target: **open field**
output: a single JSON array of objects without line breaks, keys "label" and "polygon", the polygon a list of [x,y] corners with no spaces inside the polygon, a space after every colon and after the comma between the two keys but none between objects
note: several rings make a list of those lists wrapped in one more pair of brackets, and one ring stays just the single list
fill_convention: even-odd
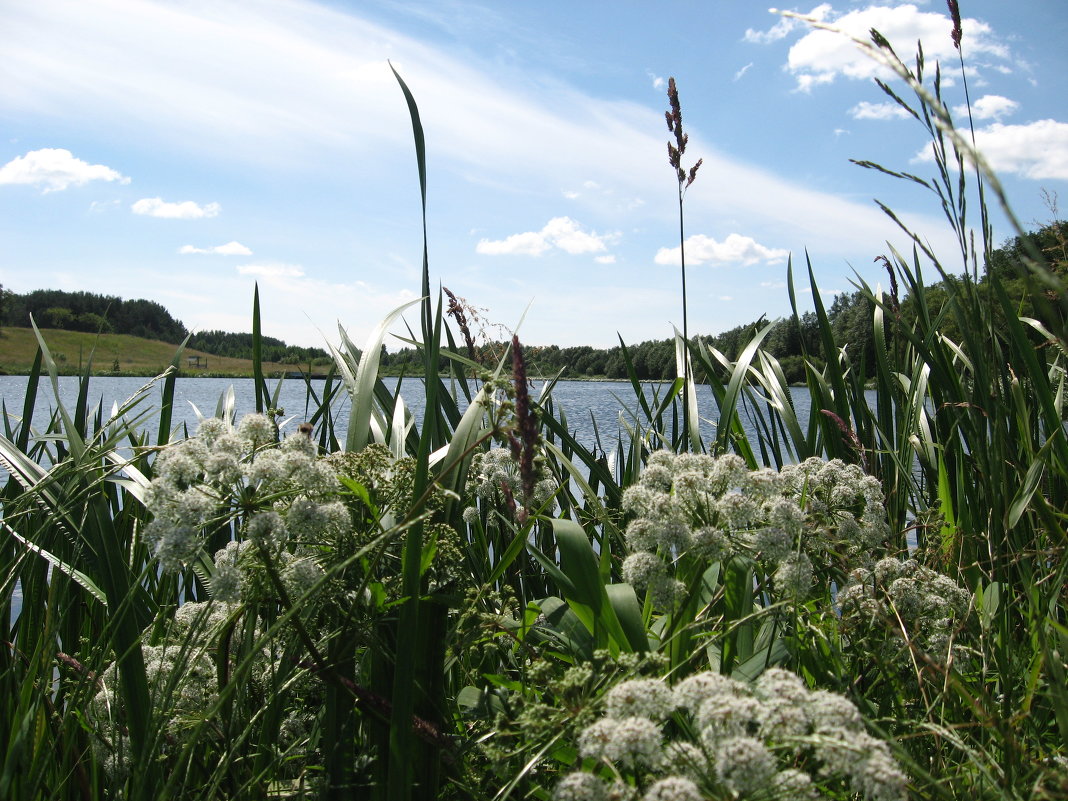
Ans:
[{"label": "open field", "polygon": [[[93,374],[118,372],[124,374],[150,376],[158,375],[171,364],[177,351],[177,345],[121,334],[95,334],[55,329],[43,329],[42,333],[60,372],[68,374],[81,374],[91,359]],[[3,327],[0,331],[0,371],[10,374],[27,374],[32,368],[38,345],[33,328]],[[223,357],[187,348],[182,354],[180,366],[183,373],[201,375],[251,376],[254,372],[252,360]],[[283,372],[299,370],[301,366],[264,362],[264,375],[273,376]],[[198,364],[190,363],[190,358],[199,358]]]}]

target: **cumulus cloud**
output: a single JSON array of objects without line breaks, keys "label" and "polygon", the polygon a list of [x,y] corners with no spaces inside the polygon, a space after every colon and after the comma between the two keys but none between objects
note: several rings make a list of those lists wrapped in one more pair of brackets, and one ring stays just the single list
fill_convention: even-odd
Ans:
[{"label": "cumulus cloud", "polygon": [[[996,171],[1015,174],[1034,180],[1054,179],[1059,180],[1068,180],[1068,124],[1049,119],[1018,125],[995,123],[976,131],[976,146]],[[928,162],[933,160],[933,155],[928,148],[915,155],[915,161]]]},{"label": "cumulus cloud", "polygon": [[[984,95],[973,103],[971,109],[972,116],[976,119],[991,119],[998,120],[1015,112],[1020,107],[1017,102],[999,95]],[[953,108],[953,113],[960,118],[966,117],[968,113],[968,105],[960,105]]]},{"label": "cumulus cloud", "polygon": [[59,191],[74,186],[80,186],[92,181],[98,180],[128,184],[131,180],[113,169],[101,164],[91,164],[75,157],[69,150],[60,148],[43,148],[15,158],[0,168],[0,184],[22,184],[43,187],[43,192]]},{"label": "cumulus cloud", "polygon": [[248,247],[236,241],[217,246],[205,248],[199,248],[192,245],[188,245],[182,246],[179,250],[179,254],[201,254],[234,255],[249,256],[253,253]]},{"label": "cumulus cloud", "polygon": [[[749,237],[733,233],[720,242],[711,237],[701,234],[688,237],[685,242],[687,263],[697,265],[707,262],[722,264],[735,263],[745,267],[762,261],[768,264],[783,262],[789,255],[788,250],[765,247]],[[654,259],[657,264],[668,265],[681,264],[680,247],[659,249]]]},{"label": "cumulus cloud", "polygon": [[849,110],[849,115],[855,119],[885,120],[907,118],[911,116],[908,111],[898,104],[893,102],[874,103],[867,101],[862,101]]},{"label": "cumulus cloud", "polygon": [[[914,48],[917,40],[922,40],[927,61],[952,59],[955,55],[950,35],[951,23],[946,14],[920,10],[914,3],[896,6],[874,5],[849,12],[836,18],[824,18],[835,28],[858,38],[867,39],[871,30],[876,29],[887,38],[898,53],[907,58]],[[886,77],[886,69],[859,50],[849,38],[838,33],[820,29],[809,32],[790,47],[786,68],[796,76],[798,89],[809,92],[814,86],[830,83],[839,77],[866,80],[876,77]],[[979,54],[1005,62],[1010,58],[1009,50],[995,39],[989,24],[968,17],[962,22],[967,36],[969,54],[974,57]]]},{"label": "cumulus cloud", "polygon": [[594,232],[583,231],[577,222],[566,216],[553,218],[539,231],[514,234],[502,240],[481,239],[476,246],[476,252],[485,255],[527,255],[538,256],[555,247],[570,254],[585,254],[605,251],[608,244],[617,238],[614,234],[599,235]]},{"label": "cumulus cloud", "polygon": [[136,214],[169,219],[194,219],[209,218],[217,216],[221,209],[220,205],[214,202],[201,206],[193,201],[171,202],[164,201],[159,197],[141,199],[132,204],[131,210]]},{"label": "cumulus cloud", "polygon": [[304,270],[298,265],[279,263],[266,263],[262,264],[252,264],[240,265],[236,269],[239,274],[259,276],[265,278],[295,278],[305,276]]}]

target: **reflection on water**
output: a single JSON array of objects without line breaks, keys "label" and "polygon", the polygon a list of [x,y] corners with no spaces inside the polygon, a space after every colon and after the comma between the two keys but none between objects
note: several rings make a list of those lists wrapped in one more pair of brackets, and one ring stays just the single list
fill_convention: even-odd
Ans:
[{"label": "reflection on water", "polygon": [[[599,439],[602,447],[612,449],[619,438],[626,441],[628,428],[636,421],[644,422],[631,385],[619,382],[559,381],[552,392],[555,414],[566,414],[567,426],[581,444],[592,449]],[[176,380],[172,425],[176,436],[195,431],[198,421],[196,410],[207,416],[213,415],[221,400],[232,386],[237,417],[256,410],[252,379],[181,377]],[[121,406],[149,380],[144,378],[93,377],[89,385],[89,410],[93,416],[99,404],[107,420],[116,404]],[[285,409],[286,430],[309,418],[317,406],[303,379],[285,379],[268,383],[272,391],[278,389],[278,405]],[[9,416],[22,414],[27,378],[19,376],[0,376],[0,394]],[[707,441],[715,436],[714,420],[718,418],[716,403],[708,386],[697,386],[697,393],[702,437]],[[128,417],[152,413],[139,424],[153,435],[158,426],[161,389],[158,385],[149,389],[146,399]],[[36,430],[42,431],[56,405],[51,385],[47,380],[41,382],[33,420]],[[422,418],[424,397],[420,381],[408,378],[402,383],[401,394],[419,426]],[[59,382],[60,400],[72,414],[77,400],[78,377],[60,377]],[[348,396],[342,391],[332,405],[335,431],[343,433],[347,424],[349,404]],[[809,408],[809,397],[805,388],[797,388],[792,394],[799,418],[806,420]],[[667,385],[645,384],[643,390],[649,400],[664,393]],[[313,379],[310,386],[316,397],[322,397],[326,381]],[[533,393],[536,398],[542,390],[542,382],[535,382]],[[746,421],[747,434],[755,438],[755,429]],[[461,387],[452,385],[454,395],[461,392]]]}]

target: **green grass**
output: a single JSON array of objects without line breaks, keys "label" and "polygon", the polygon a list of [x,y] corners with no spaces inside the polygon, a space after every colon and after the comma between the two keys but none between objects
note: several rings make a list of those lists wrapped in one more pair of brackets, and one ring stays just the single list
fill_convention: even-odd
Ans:
[{"label": "green grass", "polygon": [[[87,389],[37,432],[6,417],[0,460],[7,470],[0,544],[0,620],[9,621],[0,648],[0,799],[157,799],[368,798],[545,799],[563,775],[579,769],[645,793],[662,768],[582,758],[580,734],[604,713],[608,694],[626,678],[654,677],[673,684],[708,670],[733,678],[739,695],[774,666],[856,707],[851,730],[888,744],[852,753],[838,772],[862,769],[876,752],[905,772],[909,798],[1036,801],[1068,797],[1068,567],[1068,445],[1064,434],[1068,341],[1048,290],[1068,291],[1038,251],[1017,265],[1045,322],[1019,317],[997,276],[945,283],[945,305],[929,308],[924,274],[948,275],[981,262],[991,248],[987,226],[972,242],[968,209],[985,208],[984,187],[1000,199],[996,178],[955,129],[922,67],[901,64],[876,34],[868,49],[896,70],[915,97],[896,96],[935,141],[937,175],[925,181],[960,236],[961,254],[889,253],[889,266],[918,309],[908,323],[896,314],[898,298],[860,286],[870,299],[877,368],[868,376],[837,340],[807,264],[826,361],[805,360],[811,413],[798,416],[780,365],[762,347],[765,328],[733,359],[678,337],[680,378],[650,401],[635,377],[627,436],[584,448],[547,391],[529,398],[518,339],[476,392],[437,373],[443,355],[456,379],[478,371],[448,328],[424,258],[417,344],[427,413],[417,427],[394,384],[345,337],[335,352],[336,375],[312,402],[312,443],[293,431],[280,444],[268,419],[238,425],[236,442],[225,414],[194,441],[167,444],[174,372],[163,375],[161,408],[148,408],[149,386],[110,419],[88,405]],[[808,771],[824,798],[854,799],[864,787],[817,768],[821,733],[771,735],[761,730],[770,752],[760,764]],[[695,410],[717,424],[711,443],[686,437],[687,359],[709,379],[716,406]],[[777,798],[771,772],[754,792],[735,793],[728,770],[699,769],[695,794],[716,801]],[[58,375],[61,333],[45,332],[28,376],[27,405]],[[665,711],[664,738],[701,741],[691,716]],[[424,142],[415,99],[401,81],[412,117],[421,187],[425,196]],[[329,399],[341,392],[351,401],[348,429],[337,429]],[[258,408],[272,407],[263,364],[253,364]],[[150,447],[142,423],[159,412],[160,448]],[[359,350],[374,355],[401,308]],[[904,798],[902,784],[892,784],[879,798]],[[19,615],[10,618],[16,585],[23,594]],[[253,336],[259,333],[258,292],[253,305]],[[708,734],[709,756],[724,743]]]},{"label": "green grass", "polygon": [[[65,374],[81,374],[92,359],[93,374],[118,372],[126,375],[143,376],[157,376],[173,361],[178,345],[121,334],[95,334],[54,329],[43,329],[59,371]],[[30,373],[39,346],[32,328],[3,327],[0,331],[0,370],[8,374],[25,375]],[[253,360],[222,357],[187,348],[182,355],[181,369],[187,374],[206,374],[248,377],[253,375]],[[269,375],[302,369],[307,370],[307,366],[264,363],[262,368]],[[189,356],[199,357],[201,367],[190,366],[187,360]],[[118,370],[113,369],[117,360]]]}]

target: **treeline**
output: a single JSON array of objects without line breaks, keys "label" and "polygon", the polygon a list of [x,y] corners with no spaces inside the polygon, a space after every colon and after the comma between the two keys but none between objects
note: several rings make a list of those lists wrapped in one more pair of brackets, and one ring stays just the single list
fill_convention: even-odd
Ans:
[{"label": "treeline", "polygon": [[[143,299],[130,300],[83,291],[37,290],[21,295],[0,288],[0,325],[29,328],[32,318],[39,327],[94,333],[124,334],[171,343],[177,345],[185,339],[188,333],[187,327],[159,303]],[[251,359],[253,355],[252,334],[213,330],[194,334],[189,340],[188,347],[218,356]],[[322,348],[292,346],[279,339],[263,336],[261,340],[261,357],[265,361],[289,364],[305,364],[320,366],[332,363],[330,355]]]},{"label": "treeline", "polygon": [[38,327],[88,332],[127,334],[177,344],[187,335],[187,328],[177,320],[160,303],[143,299],[129,300],[88,292],[70,292],[58,290],[36,290],[22,295],[0,290],[0,324],[18,327],[30,327],[31,314]]},{"label": "treeline", "polygon": [[[569,347],[524,345],[529,374],[549,377],[559,373],[566,378],[596,378],[623,379],[629,377],[627,357],[640,380],[669,380],[677,375],[674,339],[661,339],[632,344],[603,349],[586,346]],[[1066,320],[1059,308],[1068,308],[1068,301],[1046,292],[1047,303],[1036,306],[1027,284],[1032,280],[1023,264],[1029,250],[1020,238],[1015,236],[990,254],[986,269],[979,268],[978,286],[981,297],[988,289],[987,273],[997,275],[1017,315],[1036,318],[1054,332],[1065,328]],[[763,349],[778,360],[788,381],[798,383],[805,381],[804,365],[806,358],[818,366],[827,359],[815,312],[807,312],[798,316],[775,320],[762,343]],[[825,310],[837,345],[846,347],[852,365],[869,377],[874,374],[876,357],[871,322],[874,305],[861,291],[839,294]],[[1054,272],[1068,277],[1068,222],[1058,221],[1042,227],[1028,236]],[[699,336],[694,339],[721,351],[732,362],[767,321],[760,318],[713,336]],[[904,288],[891,284],[886,295],[897,325],[909,328],[921,311],[918,300]],[[926,285],[923,295],[924,313],[939,317],[950,294],[951,284],[970,279],[966,276],[950,276],[937,283]],[[382,365],[391,372],[417,369],[422,363],[415,350],[405,349],[382,355]],[[475,359],[487,367],[496,363],[506,347],[503,343],[489,343],[476,347]],[[952,315],[946,315],[941,333],[957,343],[962,338]],[[999,303],[991,297],[992,318],[996,321],[1005,319]],[[890,340],[895,335],[888,325],[886,335]],[[1036,345],[1043,339],[1035,333]]]},{"label": "treeline", "polygon": [[[569,347],[524,345],[524,353],[530,375],[586,379],[594,378],[625,379],[629,377],[628,357],[635,375],[639,380],[671,380],[677,375],[675,340],[670,338],[637,343],[603,349],[586,346]],[[817,363],[826,358],[819,335],[816,314],[809,312],[797,319],[787,318],[774,321],[764,341],[764,349],[780,361],[788,380],[796,382],[804,381],[804,355]],[[851,338],[835,340],[855,342],[856,357],[870,361],[874,358],[869,327],[864,327],[871,314],[870,302],[859,292],[838,296],[827,312],[837,337],[840,333]],[[756,332],[768,323],[761,318],[714,336],[700,336],[693,338],[718,350],[734,361]],[[380,364],[391,372],[420,369],[422,363],[416,350],[406,348],[392,353],[383,353]],[[486,366],[494,365],[504,351],[505,344],[496,342],[476,347],[475,360]],[[443,358],[442,370],[448,366]]]},{"label": "treeline", "polygon": [[[249,333],[234,333],[217,330],[194,333],[187,344],[189,348],[225,357],[251,359],[253,352],[253,335]],[[323,348],[288,345],[283,340],[261,335],[261,360],[286,364],[302,364],[316,366],[333,364],[333,358]]]},{"label": "treeline", "polygon": [[[159,304],[148,300],[128,300],[85,292],[38,290],[20,296],[0,289],[0,325],[28,326],[31,313],[40,327],[94,332],[121,333],[179,344],[187,334],[186,327]],[[603,349],[591,347],[525,346],[529,374],[544,376],[561,374],[566,378],[628,378],[627,359],[640,380],[667,380],[677,376],[674,339],[661,339]],[[980,293],[987,291],[987,272],[998,275],[1017,316],[1033,317],[1055,332],[1065,329],[1066,320],[1061,308],[1068,308],[1068,300],[1047,291],[1046,303],[1035,304],[1027,270],[1023,266],[1029,250],[1019,237],[1010,239],[992,253],[977,277]],[[763,341],[763,349],[779,361],[789,382],[805,381],[804,359],[819,364],[827,359],[815,312],[808,312],[795,317],[777,319]],[[871,322],[872,304],[860,291],[838,295],[826,311],[837,344],[845,343],[852,364],[870,376],[876,365]],[[921,313],[938,316],[947,301],[949,284],[970,279],[966,276],[950,276],[924,289],[922,311],[917,298],[891,284],[888,294],[897,322],[907,327]],[[1028,235],[1055,273],[1068,276],[1068,222],[1055,221]],[[213,355],[252,359],[252,334],[213,330],[194,334],[188,346]],[[261,337],[261,358],[266,361],[320,367],[333,363],[329,354],[322,348],[292,346],[272,337]],[[734,360],[766,322],[763,317],[713,336],[694,337]],[[380,363],[384,373],[421,372],[423,362],[418,353],[409,347],[389,354],[383,347]],[[474,358],[486,367],[495,364],[506,349],[504,343],[487,343],[477,346]],[[953,341],[961,341],[950,314],[941,332]],[[1005,319],[998,301],[990,298],[994,321]],[[448,359],[441,359],[441,370],[448,370]]]}]

